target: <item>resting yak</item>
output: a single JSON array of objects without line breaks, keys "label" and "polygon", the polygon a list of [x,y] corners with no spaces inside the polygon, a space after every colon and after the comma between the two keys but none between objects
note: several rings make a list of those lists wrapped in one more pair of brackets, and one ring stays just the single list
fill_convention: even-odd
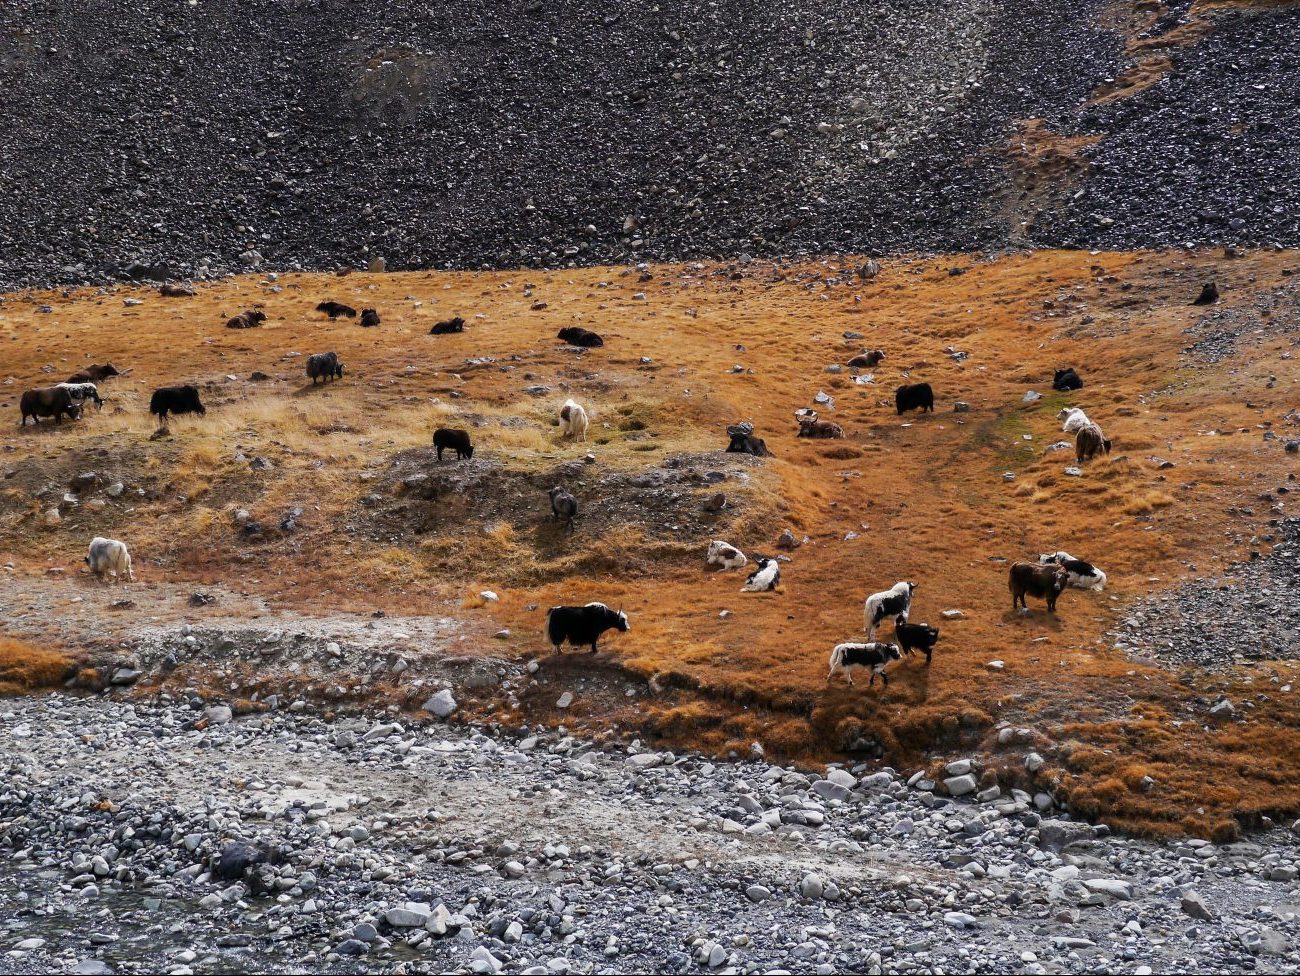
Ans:
[{"label": "resting yak", "polygon": [[69,376],[65,382],[70,383],[92,383],[99,384],[111,377],[122,375],[111,363],[101,365],[95,364],[88,366]]},{"label": "resting yak", "polygon": [[331,320],[342,316],[351,317],[355,317],[357,313],[354,308],[338,302],[330,300],[320,302],[316,307],[317,311],[325,312]]},{"label": "resting yak", "polygon": [[1061,369],[1056,369],[1054,374],[1053,389],[1057,391],[1075,391],[1083,388],[1084,384],[1081,378],[1073,367]]},{"label": "resting yak", "polygon": [[259,310],[247,310],[230,318],[226,323],[226,328],[237,329],[246,329],[258,327],[267,319],[266,314]]},{"label": "resting yak", "polygon": [[565,327],[558,332],[557,337],[571,345],[583,347],[598,347],[603,346],[603,338],[596,333],[580,327]]},{"label": "resting yak", "polygon": [[438,322],[434,324],[430,331],[430,335],[439,335],[459,333],[463,332],[465,327],[465,323],[462,317],[457,316],[450,319]]}]

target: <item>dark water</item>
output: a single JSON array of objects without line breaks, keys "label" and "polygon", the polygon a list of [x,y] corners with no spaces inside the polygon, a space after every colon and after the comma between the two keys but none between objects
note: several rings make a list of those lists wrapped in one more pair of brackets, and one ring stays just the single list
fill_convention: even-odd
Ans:
[{"label": "dark water", "polygon": [[[114,888],[102,883],[99,897],[84,900],[77,892],[66,890],[67,876],[59,870],[0,863],[0,950],[9,950],[22,940],[39,936],[47,943],[24,959],[0,958],[0,973],[40,973],[49,971],[48,960],[53,956],[100,960],[117,973],[147,973],[164,971],[181,963],[176,954],[188,949],[196,954],[190,965],[197,972],[220,974],[305,971],[287,956],[267,951],[266,929],[214,927],[211,916],[187,900],[159,897],[142,890]],[[217,938],[242,935],[254,937],[249,947],[217,947]],[[91,934],[117,937],[110,944],[96,945]]]}]

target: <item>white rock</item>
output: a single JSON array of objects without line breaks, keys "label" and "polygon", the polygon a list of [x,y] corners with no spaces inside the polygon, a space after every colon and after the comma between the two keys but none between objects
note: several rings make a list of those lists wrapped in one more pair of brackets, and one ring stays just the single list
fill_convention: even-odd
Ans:
[{"label": "white rock", "polygon": [[426,701],[421,708],[441,719],[447,718],[457,710],[458,705],[450,689],[441,689]]},{"label": "white rock", "polygon": [[433,915],[433,910],[428,903],[410,902],[402,902],[385,912],[385,919],[389,925],[398,928],[406,928],[425,927]]},{"label": "white rock", "polygon": [[851,790],[857,786],[857,779],[850,773],[838,767],[828,767],[825,778],[831,782],[839,785]]},{"label": "white rock", "polygon": [[950,795],[955,797],[965,795],[974,792],[977,787],[977,781],[973,775],[965,774],[944,779],[944,785]]},{"label": "white rock", "polygon": [[816,899],[822,897],[825,887],[825,882],[821,875],[814,873],[807,873],[800,882],[800,893],[804,898],[811,899]]},{"label": "white rock", "polygon": [[1082,882],[1091,891],[1105,894],[1120,900],[1128,901],[1133,899],[1133,887],[1130,883],[1121,879],[1089,879]]}]

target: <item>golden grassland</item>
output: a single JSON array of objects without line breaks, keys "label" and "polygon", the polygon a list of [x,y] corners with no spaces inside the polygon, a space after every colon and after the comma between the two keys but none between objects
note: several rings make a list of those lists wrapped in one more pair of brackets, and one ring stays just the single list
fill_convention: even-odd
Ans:
[{"label": "golden grassland", "polygon": [[[607,640],[608,658],[565,661],[563,668],[621,669],[664,689],[653,699],[592,698],[562,716],[568,724],[635,729],[671,744],[725,754],[760,740],[770,755],[804,761],[843,758],[846,746],[874,743],[891,764],[909,768],[974,748],[997,750],[995,727],[1006,722],[1035,729],[1035,743],[1003,750],[1003,785],[1029,785],[1020,757],[1031,746],[1049,759],[1036,781],[1066,795],[1076,810],[1146,833],[1221,832],[1300,806],[1300,750],[1290,662],[1192,678],[1134,663],[1103,638],[1130,601],[1244,557],[1268,529],[1265,505],[1249,518],[1228,511],[1287,479],[1294,465],[1261,433],[1294,406],[1297,371],[1287,337],[1251,337],[1230,361],[1208,365],[1182,355],[1201,281],[1217,279],[1228,307],[1281,284],[1300,261],[1294,253],[1261,253],[1230,261],[1214,255],[1041,252],[985,259],[975,256],[892,259],[871,283],[852,278],[853,258],[773,266],[653,266],[649,281],[627,268],[511,272],[248,276],[202,285],[197,299],[164,300],[147,288],[8,296],[0,316],[0,408],[15,422],[0,443],[0,554],[29,576],[77,563],[94,531],[128,540],[141,581],[224,583],[307,613],[353,611],[456,615],[512,629],[511,642],[482,640],[481,654],[541,655],[542,607],[599,599],[629,611],[633,630]],[[639,471],[725,446],[725,424],[750,418],[774,452],[740,491],[727,541],[767,553],[784,527],[806,540],[784,568],[780,594],[739,594],[741,576],[705,570],[708,539],[663,538],[645,525],[580,527],[571,537],[500,522],[417,536],[367,537],[364,496],[377,491],[400,452],[427,447],[433,427],[452,423],[473,430],[479,462],[500,462],[520,483],[591,452],[600,473]],[[906,660],[886,690],[825,685],[829,647],[861,633],[863,598],[901,578],[918,582],[913,616],[944,630],[933,667]],[[1056,616],[1012,614],[1004,563],[1061,547],[1102,565],[1111,581],[1105,594],[1067,592]],[[17,429],[18,393],[106,359],[133,372],[104,386],[111,403],[79,423]],[[101,467],[151,491],[46,528],[37,491]],[[1073,451],[1044,453],[1061,436],[1055,415],[1063,404],[1082,405],[1115,442],[1115,452],[1069,477]],[[152,442],[147,398],[156,385],[199,383],[208,416],[174,420],[171,438]],[[828,392],[845,441],[796,440],[793,410]],[[303,507],[300,530],[247,545],[232,520],[240,507],[272,527],[288,508]],[[891,391],[906,379],[930,381],[939,396],[934,415],[895,416]],[[553,413],[569,394],[588,405],[593,425],[586,445],[562,440]],[[348,366],[342,382],[314,389],[302,374],[305,354],[333,348]],[[824,368],[873,346],[888,351],[870,386]],[[313,311],[322,298],[379,308],[384,324],[372,330]],[[1244,721],[1209,724],[1204,706],[1219,694],[1258,699]],[[555,341],[556,330],[573,323],[600,331],[607,345],[579,354]],[[1078,394],[1051,393],[1052,368],[1071,363],[1088,381]],[[270,318],[260,330],[226,331],[226,317],[259,303]],[[535,506],[538,526],[546,521],[546,496],[521,489],[502,505]],[[469,323],[461,335],[429,336],[430,325],[458,313]],[[487,586],[502,598],[486,606],[473,595]],[[538,698],[530,714],[559,721]],[[580,499],[598,524],[599,497]],[[939,621],[946,608],[964,610],[965,620]]]},{"label": "golden grassland", "polygon": [[0,695],[12,695],[25,693],[53,686],[68,678],[74,665],[70,659],[57,652],[0,635]]}]

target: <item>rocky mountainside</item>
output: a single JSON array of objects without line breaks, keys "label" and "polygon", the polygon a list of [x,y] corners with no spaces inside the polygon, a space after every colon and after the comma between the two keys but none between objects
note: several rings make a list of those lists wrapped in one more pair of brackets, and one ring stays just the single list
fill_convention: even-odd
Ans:
[{"label": "rocky mountainside", "polygon": [[[1139,2],[1140,15],[1092,0],[1080,5],[972,0],[933,5],[891,0],[865,6],[844,0],[592,5],[550,0],[425,5],[389,0],[243,4],[228,0],[104,0],[91,6],[14,0],[0,14],[0,286],[202,274],[249,267],[325,267],[383,256],[389,268],[673,259],[688,256],[985,248],[1020,242],[1121,247],[1180,242],[1300,243],[1300,178],[1295,174],[1296,87],[1300,74],[1300,8],[1287,4],[1202,14],[1182,3]],[[1007,158],[1026,119],[1084,148]],[[1130,79],[1129,70],[1144,76],[1123,99],[1104,93]]]}]

